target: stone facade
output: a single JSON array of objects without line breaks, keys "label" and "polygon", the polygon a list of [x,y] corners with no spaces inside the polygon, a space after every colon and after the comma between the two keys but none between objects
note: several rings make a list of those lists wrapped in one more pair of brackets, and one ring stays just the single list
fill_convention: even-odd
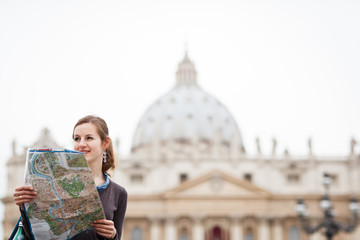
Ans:
[{"label": "stone facade", "polygon": [[[323,215],[319,205],[323,192],[321,184],[321,177],[324,172],[330,172],[336,180],[331,189],[331,196],[338,219],[345,222],[350,215],[348,209],[349,199],[359,190],[351,187],[350,182],[358,181],[359,176],[351,166],[355,161],[358,169],[359,157],[335,160],[319,159],[314,160],[304,159],[241,159],[224,161],[220,163],[214,163],[212,159],[195,162],[187,166],[178,159],[176,163],[161,163],[143,166],[139,163],[131,163],[131,160],[124,160],[120,164],[120,171],[115,173],[114,179],[129,188],[129,202],[124,233],[124,240],[142,239],[147,240],[246,240],[250,239],[267,240],[326,239],[317,233],[310,238],[301,231],[300,223],[296,216],[294,209],[297,198],[303,198],[307,205],[313,222],[318,222]],[[339,234],[336,239],[351,240],[360,239],[359,231],[352,234]],[[141,232],[142,238],[136,238],[137,232]],[[188,179],[184,180],[184,173],[188,174]]]},{"label": "stone facade", "polygon": [[[186,55],[180,64],[175,88],[152,105],[141,120],[135,132],[131,155],[125,158],[118,158],[118,166],[112,176],[113,180],[126,188],[129,194],[128,205],[124,228],[123,240],[308,240],[321,240],[325,239],[319,232],[309,236],[304,233],[294,210],[298,198],[302,198],[307,203],[312,225],[320,221],[323,216],[319,203],[323,193],[322,176],[325,172],[331,175],[333,182],[329,193],[336,212],[336,219],[345,223],[350,216],[348,206],[350,198],[360,194],[360,157],[354,150],[354,140],[352,142],[350,155],[337,158],[314,156],[309,142],[309,155],[296,157],[286,152],[282,155],[276,155],[276,140],[274,140],[272,154],[266,155],[261,152],[261,146],[257,140],[258,154],[251,156],[246,153],[239,130],[233,118],[223,105],[210,95],[205,93],[197,84],[195,67]],[[2,200],[5,205],[4,230],[6,240],[19,217],[18,207],[13,203],[12,193],[15,187],[22,185],[25,160],[25,152],[19,155],[15,152],[8,162],[8,193]],[[57,147],[46,129],[39,139],[32,147]],[[336,236],[336,240],[360,240],[360,229],[350,234],[341,233]]]}]

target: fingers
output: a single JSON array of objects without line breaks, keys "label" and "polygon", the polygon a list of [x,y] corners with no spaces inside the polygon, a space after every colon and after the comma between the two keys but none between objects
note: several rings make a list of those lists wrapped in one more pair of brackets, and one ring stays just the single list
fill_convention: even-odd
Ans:
[{"label": "fingers", "polygon": [[35,192],[33,187],[31,186],[23,186],[16,188],[14,193],[14,197],[18,197],[20,196],[27,195],[36,196],[37,193]]},{"label": "fingers", "polygon": [[100,219],[102,220],[95,220],[92,224],[92,226],[98,234],[106,238],[110,238],[111,239],[115,237],[116,235],[116,229],[114,226],[114,225],[113,221],[104,219]]},{"label": "fingers", "polygon": [[14,200],[17,205],[21,207],[23,203],[29,202],[37,197],[37,192],[35,192],[33,187],[31,186],[23,186],[16,188],[13,197],[14,195]]},{"label": "fingers", "polygon": [[25,186],[21,186],[15,189],[15,191],[30,190],[30,191],[35,189],[33,187],[28,185],[23,185]]},{"label": "fingers", "polygon": [[94,219],[93,224],[97,224],[108,225],[114,226],[114,225],[113,221],[105,219],[97,219],[99,220],[95,220]]}]

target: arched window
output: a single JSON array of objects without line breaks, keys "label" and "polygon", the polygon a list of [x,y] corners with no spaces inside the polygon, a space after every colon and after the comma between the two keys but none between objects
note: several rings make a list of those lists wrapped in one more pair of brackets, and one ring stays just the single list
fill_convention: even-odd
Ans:
[{"label": "arched window", "polygon": [[136,227],[132,229],[131,234],[131,240],[143,240],[143,232],[141,228],[137,226]]},{"label": "arched window", "polygon": [[301,240],[301,236],[299,228],[297,226],[293,226],[290,228],[289,235],[289,240]]},{"label": "arched window", "polygon": [[189,238],[187,230],[185,227],[183,227],[180,232],[180,240],[189,240]]},{"label": "arched window", "polygon": [[254,240],[254,236],[252,228],[248,227],[246,230],[245,235],[245,240]]}]

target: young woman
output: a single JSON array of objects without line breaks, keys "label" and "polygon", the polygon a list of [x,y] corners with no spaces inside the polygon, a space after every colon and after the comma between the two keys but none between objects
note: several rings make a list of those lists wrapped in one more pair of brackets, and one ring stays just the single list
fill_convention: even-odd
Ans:
[{"label": "young woman", "polygon": [[[93,228],[79,234],[72,239],[100,240],[107,239],[112,239],[121,240],[122,229],[127,205],[127,193],[125,189],[119,185],[113,182],[109,178],[108,171],[114,169],[115,165],[115,161],[111,139],[110,139],[106,122],[100,117],[90,115],[80,119],[75,125],[73,131],[73,139],[75,144],[74,149],[78,151],[83,152],[92,172],[100,197],[103,207],[106,219],[96,220],[91,224]],[[23,204],[36,198],[37,194],[34,190],[32,186],[23,186],[15,189],[14,196],[15,203],[20,207],[24,227],[26,235],[30,236],[29,225],[26,220],[23,209]]]}]

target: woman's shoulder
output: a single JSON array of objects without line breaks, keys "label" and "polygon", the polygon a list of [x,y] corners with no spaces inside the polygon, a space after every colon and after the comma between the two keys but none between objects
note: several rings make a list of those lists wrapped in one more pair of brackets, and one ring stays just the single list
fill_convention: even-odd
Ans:
[{"label": "woman's shoulder", "polygon": [[120,195],[127,196],[127,193],[126,189],[122,186],[111,180],[110,179],[109,187],[114,191],[119,193]]}]

